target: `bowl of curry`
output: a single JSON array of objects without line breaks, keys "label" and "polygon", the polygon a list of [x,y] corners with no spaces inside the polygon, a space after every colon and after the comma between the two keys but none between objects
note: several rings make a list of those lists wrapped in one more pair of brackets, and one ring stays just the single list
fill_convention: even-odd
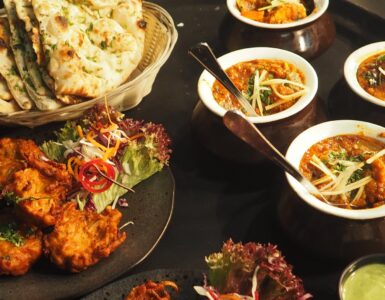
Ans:
[{"label": "bowl of curry", "polygon": [[[228,53],[217,60],[235,85],[241,91],[255,111],[257,116],[251,117],[247,116],[252,123],[267,123],[285,119],[298,113],[311,103],[315,96],[318,88],[318,79],[315,70],[305,59],[291,52],[275,48],[259,47],[255,48],[248,48]],[[198,91],[200,98],[207,108],[222,118],[227,110],[241,110],[240,105],[233,95],[208,72],[204,71],[198,80]]]},{"label": "bowl of curry", "polygon": [[286,174],[288,182],[298,196],[310,205],[323,212],[348,219],[359,219],[364,220],[385,217],[385,128],[371,123],[349,120],[339,120],[322,123],[303,131],[291,144],[285,157],[320,191],[322,197],[317,197],[310,194],[290,175]]},{"label": "bowl of curry", "polygon": [[345,62],[344,71],[344,75],[347,82],[351,89],[359,96],[363,99],[379,106],[385,107],[385,42],[379,42],[367,45],[357,50],[351,54]]},{"label": "bowl of curry", "polygon": [[268,29],[283,29],[301,26],[305,25],[314,21],[324,14],[327,9],[329,4],[329,0],[227,0],[227,6],[231,14],[240,21],[253,26]]}]

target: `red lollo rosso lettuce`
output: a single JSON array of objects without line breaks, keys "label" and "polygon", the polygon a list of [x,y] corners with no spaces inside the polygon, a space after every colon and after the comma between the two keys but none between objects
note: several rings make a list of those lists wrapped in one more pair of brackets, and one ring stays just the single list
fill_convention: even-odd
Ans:
[{"label": "red lollo rosso lettuce", "polygon": [[231,295],[232,299],[285,300],[305,300],[313,297],[306,293],[301,280],[292,273],[292,266],[287,263],[281,253],[275,245],[268,244],[264,245],[257,243],[234,243],[231,239],[224,243],[221,252],[210,255],[206,259],[209,269],[208,279],[211,286],[203,287],[209,293],[205,293],[201,287],[197,287],[201,295],[205,294],[210,299],[226,299]]}]

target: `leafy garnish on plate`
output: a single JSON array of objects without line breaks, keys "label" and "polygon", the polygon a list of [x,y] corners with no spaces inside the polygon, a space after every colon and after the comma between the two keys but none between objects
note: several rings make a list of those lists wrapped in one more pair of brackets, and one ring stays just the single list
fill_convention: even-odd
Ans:
[{"label": "leafy garnish on plate", "polygon": [[[71,195],[80,204],[80,208],[94,207],[98,212],[102,212],[109,204],[115,206],[119,198],[136,185],[161,170],[169,161],[171,151],[169,147],[171,141],[162,125],[151,123],[146,123],[128,118],[124,118],[124,115],[104,105],[97,105],[87,113],[82,120],[68,122],[61,130],[56,133],[57,139],[43,144],[42,149],[48,158],[67,163],[68,170],[82,187],[82,195]],[[85,196],[84,190],[89,191]]]}]

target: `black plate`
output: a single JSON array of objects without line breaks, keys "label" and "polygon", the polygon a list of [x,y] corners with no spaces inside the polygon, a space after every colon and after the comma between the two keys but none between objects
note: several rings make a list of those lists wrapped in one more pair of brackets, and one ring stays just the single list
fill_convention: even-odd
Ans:
[{"label": "black plate", "polygon": [[84,298],[81,300],[97,300],[101,299],[108,300],[120,300],[124,299],[132,288],[145,282],[148,280],[159,281],[169,280],[173,281],[178,285],[179,293],[175,294],[173,292],[173,300],[195,300],[202,299],[202,297],[198,296],[192,286],[198,285],[202,285],[203,277],[203,271],[173,270],[159,269],[130,276],[106,286],[98,290]]},{"label": "black plate", "polygon": [[165,168],[162,172],[158,173],[135,187],[135,192],[126,197],[129,201],[129,208],[119,208],[123,215],[121,225],[131,220],[135,223],[124,228],[127,233],[127,240],[111,256],[85,271],[78,274],[70,274],[59,270],[46,259],[41,259],[26,275],[16,278],[4,276],[0,276],[0,299],[26,299],[30,300],[39,299],[75,298],[85,294],[115,279],[146,258],[155,247],[165,231],[171,218],[174,204],[174,195],[175,185],[172,173],[169,168]]}]

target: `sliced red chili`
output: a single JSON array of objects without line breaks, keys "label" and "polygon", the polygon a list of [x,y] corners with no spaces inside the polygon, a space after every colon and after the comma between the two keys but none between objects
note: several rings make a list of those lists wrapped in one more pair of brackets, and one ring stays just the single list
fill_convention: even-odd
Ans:
[{"label": "sliced red chili", "polygon": [[100,159],[95,159],[97,160],[92,160],[82,165],[79,172],[79,180],[85,189],[92,193],[100,193],[106,190],[114,183],[111,181],[115,179],[115,172],[114,167]]}]

